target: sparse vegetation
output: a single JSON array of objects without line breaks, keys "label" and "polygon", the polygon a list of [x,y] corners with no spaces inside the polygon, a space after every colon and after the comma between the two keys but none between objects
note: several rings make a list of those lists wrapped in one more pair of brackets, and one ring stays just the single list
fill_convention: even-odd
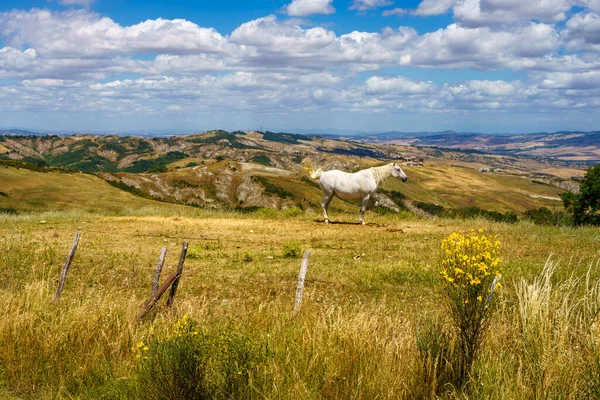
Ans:
[{"label": "sparse vegetation", "polygon": [[282,198],[287,198],[294,199],[296,195],[278,186],[271,183],[264,177],[257,176],[253,178],[261,184],[264,188],[264,193],[267,195],[275,195]]}]

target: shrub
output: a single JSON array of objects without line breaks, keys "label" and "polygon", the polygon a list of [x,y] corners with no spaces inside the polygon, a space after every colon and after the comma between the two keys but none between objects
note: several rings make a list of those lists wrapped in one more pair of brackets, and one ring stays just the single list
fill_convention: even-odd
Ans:
[{"label": "shrub", "polygon": [[151,173],[163,173],[168,171],[168,168],[163,164],[157,164],[149,169],[148,172]]},{"label": "shrub", "polygon": [[264,154],[257,154],[250,160],[256,163],[262,164],[268,166],[272,166],[270,158],[266,155]]},{"label": "shrub", "polygon": [[478,232],[472,231],[468,233],[455,232],[442,241],[440,266],[444,299],[458,336],[458,384],[463,386],[471,372],[472,366],[479,352],[485,331],[492,315],[494,296],[494,291],[502,286],[498,283],[501,277],[500,260],[498,256],[500,242],[493,236],[486,236],[481,228]]},{"label": "shrub", "polygon": [[186,316],[176,322],[165,336],[155,336],[151,330],[147,339],[139,342],[133,349],[138,362],[137,380],[144,398],[157,399],[224,399],[244,397],[250,385],[252,372],[262,360],[260,348],[247,337],[231,327],[218,329],[214,332],[201,330],[197,323]]},{"label": "shrub", "polygon": [[293,241],[289,241],[284,243],[283,248],[283,257],[286,258],[298,258],[301,254],[301,247],[299,242]]},{"label": "shrub", "polygon": [[288,218],[299,216],[303,214],[302,210],[298,207],[292,207],[284,210],[284,216]]}]

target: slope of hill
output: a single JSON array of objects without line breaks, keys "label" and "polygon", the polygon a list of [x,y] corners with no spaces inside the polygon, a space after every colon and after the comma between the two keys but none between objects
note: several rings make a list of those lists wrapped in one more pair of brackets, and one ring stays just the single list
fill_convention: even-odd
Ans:
[{"label": "slope of hill", "polygon": [[157,208],[173,208],[173,205],[159,202],[131,194],[111,186],[101,179],[93,175],[76,172],[67,173],[58,171],[42,172],[21,168],[0,165],[0,211],[9,212],[20,212],[60,210],[84,210],[82,211],[117,213],[146,207]]}]

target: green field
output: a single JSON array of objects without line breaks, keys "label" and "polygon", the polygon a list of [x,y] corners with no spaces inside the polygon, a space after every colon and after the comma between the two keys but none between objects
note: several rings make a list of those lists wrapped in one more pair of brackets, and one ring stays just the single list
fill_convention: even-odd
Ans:
[{"label": "green field", "polygon": [[[421,220],[413,217],[369,214],[366,227],[356,224],[356,214],[339,213],[330,226],[319,222],[316,214],[291,216],[284,211],[261,210],[248,214],[184,209],[139,211],[129,215],[109,215],[105,212],[89,213],[85,210],[0,216],[0,311],[5,316],[0,322],[0,398],[191,398],[175,390],[196,381],[203,384],[194,388],[197,398],[374,399],[455,397],[480,398],[583,398],[598,387],[598,325],[592,313],[600,308],[599,283],[600,238],[596,228],[541,227],[527,223],[503,224],[480,220]],[[427,321],[437,320],[450,332],[448,316],[441,305],[438,257],[441,240],[454,231],[480,228],[499,238],[504,269],[503,286],[498,307],[468,385],[462,389],[432,381],[427,359],[422,346]],[[163,277],[174,271],[182,241],[190,241],[184,271],[172,310],[165,307],[164,299],[137,325],[135,319],[150,294],[153,270],[162,246],[169,248]],[[51,305],[60,271],[77,230],[82,237],[61,298]],[[537,295],[523,299],[522,284],[534,282],[550,256],[557,265],[550,287],[532,292]],[[301,253],[312,251],[301,313],[292,315]],[[153,382],[171,382],[161,391]],[[202,360],[190,370],[189,359]]]}]

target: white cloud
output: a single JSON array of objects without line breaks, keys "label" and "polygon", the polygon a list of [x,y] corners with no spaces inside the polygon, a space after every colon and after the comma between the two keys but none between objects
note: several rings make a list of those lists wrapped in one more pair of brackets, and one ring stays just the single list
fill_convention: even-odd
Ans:
[{"label": "white cloud", "polygon": [[382,12],[382,16],[388,17],[386,16],[392,16],[396,15],[397,16],[401,16],[406,14],[410,11],[408,9],[398,8],[393,8],[395,9],[386,10]]},{"label": "white cloud", "polygon": [[291,0],[293,2],[284,7],[286,14],[297,17],[303,17],[315,14],[333,14],[335,10],[332,5],[333,0]]},{"label": "white cloud", "polygon": [[364,11],[393,4],[392,0],[353,0],[353,2],[349,9],[355,9],[360,11]]},{"label": "white cloud", "polygon": [[567,41],[567,48],[572,51],[589,50],[600,51],[600,15],[595,13],[578,13],[568,20],[566,24],[566,28],[563,35]]},{"label": "white cloud", "polygon": [[560,44],[558,34],[551,25],[531,23],[517,28],[511,31],[494,31],[487,27],[473,28],[468,28],[453,24],[444,29],[423,35],[410,42],[401,59],[405,65],[422,66],[435,66],[445,68],[460,68],[497,69],[510,68],[517,69],[534,68],[542,63],[548,63],[552,54],[559,48]]},{"label": "white cloud", "polygon": [[72,10],[62,13],[53,13],[47,10],[34,10],[29,12],[17,11],[0,14],[0,33],[7,38],[7,42],[16,48],[26,44],[36,49],[39,54],[57,57],[95,58],[115,54],[168,53],[173,54],[196,53],[204,52],[215,53],[226,51],[227,41],[213,28],[203,28],[191,22],[182,19],[168,20],[161,19],[149,20],[127,27],[122,27],[109,18],[82,10]]},{"label": "white cloud", "polygon": [[554,72],[543,74],[539,74],[540,86],[547,89],[563,89],[583,91],[587,91],[596,89],[600,89],[600,71],[588,71],[577,73],[561,72]]},{"label": "white cloud", "polygon": [[423,82],[412,80],[402,77],[385,78],[385,77],[374,76],[366,80],[365,84],[367,94],[377,94],[381,95],[385,94],[402,95],[419,94],[432,93],[436,88],[432,82]]},{"label": "white cloud", "polygon": [[[129,115],[164,116],[177,112],[177,119],[196,118],[197,112],[209,116],[236,111],[236,115],[293,115],[297,112],[322,113],[327,122],[334,112],[344,116],[354,112],[366,119],[371,112],[394,116],[399,112],[415,114],[501,112],[568,113],[575,109],[596,110],[600,105],[600,61],[597,12],[585,11],[572,15],[565,25],[529,21],[530,16],[544,14],[516,7],[512,11],[519,21],[501,24],[501,0],[478,3],[481,21],[490,16],[491,27],[461,21],[421,35],[412,27],[384,28],[380,31],[351,31],[337,35],[333,29],[318,26],[306,27],[297,20],[271,15],[243,23],[228,36],[185,20],[150,20],[127,26],[87,10],[52,12],[46,10],[16,11],[0,14],[0,39],[6,44],[0,51],[0,116],[4,117],[8,111],[39,110],[62,112],[105,112],[115,116]],[[499,70],[527,71],[524,81],[470,80],[455,83],[431,82],[428,73],[462,68],[476,69],[481,72]],[[422,79],[402,77],[402,67],[411,67]],[[549,0],[539,0],[542,7]],[[453,74],[449,71],[437,76],[444,76]],[[508,5],[514,0],[502,0]]]},{"label": "white cloud", "polygon": [[420,16],[427,16],[444,14],[448,12],[451,7],[455,4],[456,0],[424,0],[418,5],[417,9],[412,12],[412,14]]},{"label": "white cloud", "polygon": [[497,24],[518,25],[524,21],[535,19],[544,22],[558,22],[566,19],[566,14],[572,6],[568,0],[459,0],[453,9],[455,19],[462,24],[468,26],[487,26]]}]

